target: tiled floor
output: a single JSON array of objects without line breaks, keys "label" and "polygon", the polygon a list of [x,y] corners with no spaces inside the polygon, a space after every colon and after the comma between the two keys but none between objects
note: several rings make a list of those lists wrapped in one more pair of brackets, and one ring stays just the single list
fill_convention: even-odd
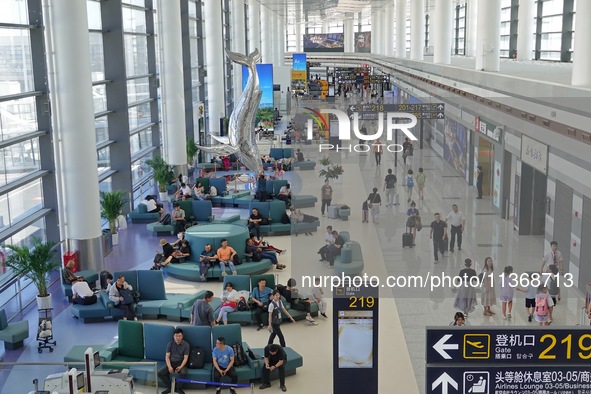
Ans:
[{"label": "tiled floor", "polygon": [[[427,227],[417,235],[416,248],[401,248],[401,236],[404,231],[407,202],[400,190],[400,206],[389,208],[382,206],[379,225],[361,223],[361,205],[373,186],[381,188],[388,168],[393,168],[400,181],[403,173],[402,162],[395,169],[392,155],[385,155],[380,166],[376,166],[372,156],[346,152],[330,155],[334,161],[342,163],[345,173],[340,181],[334,183],[334,202],[352,206],[352,215],[348,222],[321,217],[321,232],[312,237],[268,237],[272,244],[289,252],[280,260],[288,265],[288,270],[278,273],[280,283],[285,283],[290,276],[301,282],[301,275],[330,275],[332,271],[318,261],[317,249],[322,245],[322,229],[331,224],[338,230],[348,230],[352,238],[362,244],[366,273],[385,279],[386,275],[455,275],[463,266],[464,259],[469,257],[481,263],[488,256],[492,256],[496,273],[500,273],[505,265],[512,265],[517,273],[539,270],[544,238],[536,236],[518,236],[512,229],[511,223],[491,214],[491,199],[475,200],[474,190],[444,161],[430,150],[415,149],[414,167],[426,167],[427,181],[425,200],[416,202],[424,223],[428,223],[434,212],[449,213],[452,203],[457,203],[468,219],[461,252],[451,254],[435,267]],[[450,288],[416,289],[382,287],[380,291],[380,393],[424,393],[425,365],[425,326],[448,325],[455,311],[453,307],[455,293]],[[286,381],[289,391],[296,393],[332,393],[332,320],[319,319],[319,326],[309,328],[303,322],[285,325],[284,330],[288,344],[304,356],[304,367]],[[52,288],[55,309],[54,324],[58,345],[53,353],[38,354],[34,337],[37,312],[30,308],[24,317],[31,322],[31,335],[22,351],[0,351],[5,361],[32,362],[59,362],[73,345],[90,343],[103,344],[111,342],[116,334],[116,322],[84,324],[73,319],[58,286]],[[149,268],[160,237],[148,233],[142,224],[132,224],[120,235],[120,243],[105,260],[105,268],[110,271],[133,268]],[[2,394],[26,393],[32,390],[32,378],[42,379],[59,367],[42,368],[20,367],[13,370],[0,367],[0,386]],[[517,291],[512,320],[502,320],[499,306],[492,308],[498,313],[492,317],[484,317],[480,306],[469,316],[468,325],[520,326],[529,325],[523,306],[523,295]],[[573,326],[579,323],[580,309],[583,305],[582,295],[577,291],[563,288],[562,300],[555,311],[555,325]],[[287,172],[284,177],[290,180],[296,194],[318,194],[322,182],[316,171]],[[189,293],[208,288],[219,294],[221,290],[218,282],[193,283],[167,278],[166,283],[167,291]],[[243,327],[244,338],[253,348],[266,345],[266,332],[257,332],[254,327]],[[317,159],[321,156],[316,145],[301,147],[309,159]],[[320,217],[320,206],[304,209],[306,213]],[[232,214],[234,209],[216,210],[216,216]],[[329,299],[329,319],[334,314]],[[280,392],[275,384],[269,393]],[[153,388],[141,392],[154,392]]]}]

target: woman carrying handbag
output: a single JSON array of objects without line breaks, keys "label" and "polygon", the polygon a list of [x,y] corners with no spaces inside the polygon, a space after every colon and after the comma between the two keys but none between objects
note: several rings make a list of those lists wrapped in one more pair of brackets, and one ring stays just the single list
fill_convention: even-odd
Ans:
[{"label": "woman carrying handbag", "polygon": [[379,220],[380,207],[381,203],[381,198],[378,192],[378,188],[373,187],[373,193],[370,194],[367,199],[368,203],[368,207],[370,211],[371,215],[372,221],[374,224],[378,224]]}]

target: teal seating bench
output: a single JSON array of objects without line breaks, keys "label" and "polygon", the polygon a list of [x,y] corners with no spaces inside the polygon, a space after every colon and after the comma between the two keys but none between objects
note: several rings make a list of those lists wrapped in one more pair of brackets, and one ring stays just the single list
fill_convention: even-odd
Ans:
[{"label": "teal seating bench", "polygon": [[259,212],[262,217],[269,219],[270,224],[262,225],[260,227],[261,233],[269,235],[270,234],[291,234],[292,227],[290,223],[285,224],[281,223],[281,219],[286,210],[285,203],[280,200],[265,201],[267,202],[252,201],[249,205],[249,215],[255,207]]},{"label": "teal seating bench", "polygon": [[347,241],[341,251],[341,255],[335,258],[334,268],[337,275],[343,274],[349,276],[359,275],[363,272],[364,264],[361,246],[357,241]]},{"label": "teal seating bench", "polygon": [[0,309],[0,341],[3,341],[6,350],[14,350],[23,347],[25,338],[26,340],[29,336],[29,321],[21,321],[13,323],[8,323],[7,315],[4,309]]},{"label": "teal seating bench", "polygon": [[157,235],[164,233],[169,233],[170,235],[174,235],[175,230],[175,226],[172,224],[164,225],[159,222],[153,222],[155,223],[150,223],[146,226],[147,230]]},{"label": "teal seating bench", "polygon": [[306,161],[296,161],[292,162],[292,166],[295,170],[295,168],[299,168],[301,170],[314,170],[316,165],[315,161],[308,160]]},{"label": "teal seating bench", "polygon": [[300,209],[299,208],[314,207],[318,199],[316,196],[308,195],[292,195],[291,202],[291,206],[295,208]]},{"label": "teal seating bench", "polygon": [[157,221],[161,215],[157,212],[153,213],[149,213],[145,204],[139,204],[136,209],[129,213],[129,217],[132,223],[150,222]]}]

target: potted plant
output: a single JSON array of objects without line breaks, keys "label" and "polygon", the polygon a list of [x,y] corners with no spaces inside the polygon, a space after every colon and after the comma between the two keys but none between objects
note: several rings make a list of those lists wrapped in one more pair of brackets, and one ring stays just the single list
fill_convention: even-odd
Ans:
[{"label": "potted plant", "polygon": [[108,192],[100,192],[101,217],[107,219],[111,233],[113,246],[118,244],[118,235],[116,225],[116,221],[122,209],[127,202],[127,199],[124,192],[120,190]]},{"label": "potted plant", "polygon": [[329,157],[328,156],[324,156],[323,158],[319,160],[319,164],[325,168],[332,164],[332,163]]},{"label": "potted plant", "polygon": [[60,266],[60,262],[53,259],[55,252],[55,248],[58,243],[53,241],[44,241],[39,238],[32,237],[32,249],[27,246],[5,245],[11,252],[6,259],[6,266],[12,269],[15,275],[26,277],[31,280],[36,287],[38,292],[37,299],[38,309],[47,309],[51,308],[51,298],[48,292],[49,281],[48,274]]},{"label": "potted plant", "polygon": [[168,194],[166,190],[167,185],[174,177],[172,172],[172,168],[161,156],[157,156],[146,161],[146,163],[152,168],[153,172],[153,176],[158,185],[159,191],[159,198],[161,202],[167,200]]},{"label": "potted plant", "polygon": [[341,205],[339,208],[339,215],[342,219],[344,221],[348,221],[348,217],[350,216],[351,212],[351,210],[349,206],[347,205]]},{"label": "potted plant", "polygon": [[193,138],[190,138],[187,142],[186,151],[187,157],[187,161],[189,166],[193,166],[194,164],[194,158],[198,151],[196,144]]},{"label": "potted plant", "polygon": [[326,179],[338,179],[340,175],[342,175],[344,171],[342,166],[340,165],[333,165],[326,168],[321,169],[319,172],[319,177],[323,177]]}]

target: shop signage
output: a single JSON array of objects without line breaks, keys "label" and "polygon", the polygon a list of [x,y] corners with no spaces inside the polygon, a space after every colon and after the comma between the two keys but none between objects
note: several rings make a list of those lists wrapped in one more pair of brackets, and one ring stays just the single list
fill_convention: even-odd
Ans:
[{"label": "shop signage", "polygon": [[502,143],[502,139],[503,129],[500,127],[490,122],[479,117],[475,117],[475,130],[483,134],[499,143]]},{"label": "shop signage", "polygon": [[529,165],[539,171],[545,174],[547,173],[548,151],[548,146],[542,143],[523,135],[521,141],[521,161]]}]

